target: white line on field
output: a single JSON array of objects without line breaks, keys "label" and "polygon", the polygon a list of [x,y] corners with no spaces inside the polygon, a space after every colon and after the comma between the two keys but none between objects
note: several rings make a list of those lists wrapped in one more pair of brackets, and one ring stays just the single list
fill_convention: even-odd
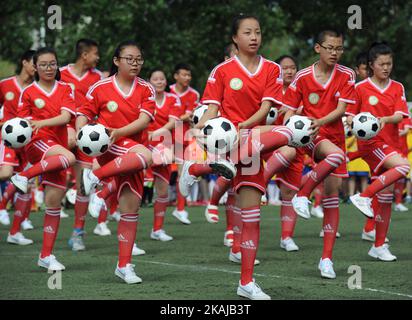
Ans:
[{"label": "white line on field", "polygon": [[[155,261],[151,261],[139,259],[139,263],[144,263],[160,265],[185,269],[193,269],[197,271],[201,270],[206,271],[210,271],[227,273],[232,274],[240,274],[240,272],[236,271],[219,268],[208,267],[195,265],[183,265],[163,262]],[[259,273],[254,273],[254,276],[269,278],[284,279],[300,281],[313,282],[311,279],[307,278],[288,277],[276,275],[263,274]],[[394,292],[383,290],[371,288],[362,288],[362,290],[380,293],[399,296],[403,297],[412,298],[412,295]],[[319,282],[319,283],[337,286],[341,283],[337,282]]]}]

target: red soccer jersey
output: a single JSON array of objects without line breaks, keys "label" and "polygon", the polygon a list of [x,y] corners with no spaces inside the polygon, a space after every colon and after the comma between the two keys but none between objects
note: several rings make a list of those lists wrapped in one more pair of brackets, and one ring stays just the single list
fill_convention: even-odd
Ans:
[{"label": "red soccer jersey", "polygon": [[[356,96],[354,88],[356,76],[353,70],[338,64],[334,68],[330,77],[326,84],[321,84],[316,80],[315,71],[315,64],[302,70],[297,73],[295,78],[288,88],[284,97],[283,106],[296,111],[302,104],[302,115],[318,119],[322,118],[334,111],[337,107],[339,101],[349,104],[355,104],[356,100]],[[345,138],[344,130],[342,121],[340,118],[335,121],[320,127],[319,135],[326,138],[332,138],[339,143],[339,147],[344,146]]]},{"label": "red soccer jersey", "polygon": [[[63,82],[57,81],[56,80],[53,88],[50,93],[46,91],[35,81],[22,92],[19,103],[18,116],[29,119],[36,120],[41,120],[53,118],[60,115],[62,110],[66,110],[75,117],[76,111],[73,93],[69,85]],[[32,140],[45,139],[52,139],[67,148],[67,129],[66,124],[62,126],[44,127],[40,129],[38,133],[33,135]]]},{"label": "red soccer jersey", "polygon": [[[181,101],[182,111],[181,115],[184,115],[186,113],[191,113],[199,104],[200,95],[199,94],[196,90],[191,87],[188,88],[185,92],[181,93],[177,93],[175,87],[176,89],[176,87],[175,83],[168,88],[170,88],[170,92],[177,95]],[[188,122],[184,122],[183,127],[184,132],[186,132],[190,127],[189,123]]]},{"label": "red soccer jersey", "polygon": [[[84,115],[91,121],[97,116],[97,122],[108,128],[120,128],[129,124],[138,119],[141,112],[144,112],[154,119],[155,107],[154,96],[155,98],[155,92],[151,85],[142,79],[136,77],[129,93],[125,94],[118,86],[115,75],[108,78],[101,80],[91,87],[86,96],[87,103],[79,107],[77,111],[78,115]],[[142,138],[141,133],[131,138],[141,143]]]},{"label": "red soccer jersey", "polygon": [[169,118],[173,118],[179,120],[183,112],[183,109],[179,97],[174,94],[169,93],[165,93],[162,103],[159,106],[156,102],[156,109],[154,121],[149,125],[148,131],[153,131],[157,130],[161,128],[169,122]]},{"label": "red soccer jersey", "polygon": [[0,81],[0,103],[3,107],[3,117],[2,121],[6,121],[16,117],[17,115],[18,104],[21,93],[23,89],[18,82],[16,76],[11,77]]},{"label": "red soccer jersey", "polygon": [[[368,78],[356,84],[357,103],[349,108],[346,112],[350,115],[355,115],[361,112],[369,112],[378,118],[393,115],[399,113],[406,117],[409,117],[404,88],[402,84],[394,80],[390,80],[387,86],[383,89],[374,84],[370,78]],[[399,144],[398,140],[399,136],[399,128],[398,124],[385,124],[385,127],[381,130],[377,136],[367,141],[359,140],[358,144],[370,144],[376,141],[380,141],[393,147],[397,148]]]},{"label": "red soccer jersey", "polygon": [[247,68],[243,66],[237,56],[233,57],[215,67],[209,76],[202,100],[202,104],[214,104],[218,106],[222,117],[229,119],[237,127],[238,124],[248,119],[259,110],[262,102],[266,100],[274,102],[277,107],[281,105],[283,80],[280,66],[274,62],[261,57],[257,70],[253,74],[249,72]]},{"label": "red soccer jersey", "polygon": [[83,76],[79,78],[72,70],[72,64],[68,64],[70,65],[65,66],[60,69],[61,77],[61,81],[68,83],[72,88],[75,94],[76,107],[80,106],[86,102],[86,95],[91,86],[97,82],[103,79],[102,73],[94,68],[87,71]]},{"label": "red soccer jersey", "polygon": [[[408,150],[408,146],[407,139],[408,134],[401,136],[399,136],[399,149],[401,152],[403,156],[407,157],[409,152]],[[412,128],[412,119],[410,118],[404,118],[400,124],[399,125],[399,131],[406,129],[411,130]]]}]

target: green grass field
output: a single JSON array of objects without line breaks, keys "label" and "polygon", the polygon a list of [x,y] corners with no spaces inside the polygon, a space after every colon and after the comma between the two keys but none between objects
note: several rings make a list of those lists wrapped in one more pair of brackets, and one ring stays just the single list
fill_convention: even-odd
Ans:
[{"label": "green grass field", "polygon": [[[190,207],[191,226],[182,225],[172,215],[169,207],[165,228],[176,240],[166,243],[150,240],[149,236],[152,220],[152,209],[142,209],[137,239],[140,247],[146,250],[146,255],[133,258],[137,273],[143,280],[143,284],[127,285],[113,274],[117,258],[116,222],[108,223],[113,235],[108,237],[95,236],[92,232],[96,222],[88,216],[86,226],[87,234],[85,240],[87,251],[75,253],[67,245],[73,220],[73,210],[68,210],[70,218],[62,219],[54,254],[67,268],[62,274],[62,290],[50,290],[47,285],[50,274],[36,265],[41,243],[43,214],[34,212],[31,216],[35,230],[25,232],[26,236],[34,240],[34,245],[23,247],[6,244],[8,228],[0,225],[0,299],[212,299],[239,299],[236,294],[240,267],[228,261],[228,249],[223,246],[224,215],[218,225],[211,225],[205,221],[202,207]],[[375,261],[367,255],[371,243],[359,240],[364,217],[350,205],[341,205],[340,231],[343,237],[337,240],[334,255],[334,266],[338,277],[334,280],[321,279],[317,267],[322,248],[322,240],[318,237],[321,226],[321,220],[314,218],[307,221],[298,220],[294,239],[300,247],[300,252],[287,253],[279,248],[280,222],[278,207],[262,207],[261,240],[258,254],[261,264],[255,268],[255,278],[262,288],[275,299],[412,299],[412,213],[393,212],[391,228],[389,235],[392,253],[399,257],[397,262],[387,263]],[[348,269],[351,265],[360,265],[362,273],[362,289],[350,290],[347,284],[349,276]]]}]

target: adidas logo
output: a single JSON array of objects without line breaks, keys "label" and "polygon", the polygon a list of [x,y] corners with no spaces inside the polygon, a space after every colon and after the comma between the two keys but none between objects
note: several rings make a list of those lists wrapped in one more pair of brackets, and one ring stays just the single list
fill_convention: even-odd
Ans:
[{"label": "adidas logo", "polygon": [[11,155],[10,154],[6,154],[6,158],[11,158]]},{"label": "adidas logo", "polygon": [[332,228],[330,224],[328,224],[324,226],[323,231],[326,233],[334,233],[334,229]]},{"label": "adidas logo", "polygon": [[154,215],[157,217],[164,217],[165,213],[163,210],[162,212],[158,212]]},{"label": "adidas logo", "polygon": [[55,233],[54,229],[50,226],[46,226],[45,228],[44,226],[44,232],[48,233],[53,234]]},{"label": "adidas logo", "polygon": [[41,160],[41,165],[44,171],[47,167],[48,165],[48,162],[44,160],[42,162]]},{"label": "adidas logo", "polygon": [[251,240],[247,240],[249,241],[245,241],[241,243],[241,248],[253,250],[256,250],[256,247],[253,241]]},{"label": "adidas logo", "polygon": [[128,141],[124,141],[123,144],[124,146],[128,144],[129,142]]},{"label": "adidas logo", "polygon": [[384,186],[385,182],[386,177],[385,176],[381,176],[380,175],[379,180]]},{"label": "adidas logo", "polygon": [[257,140],[252,140],[252,145],[254,150],[255,150],[259,153],[264,147],[264,145]]},{"label": "adidas logo", "polygon": [[16,210],[18,211],[15,211],[14,215],[18,217],[22,217],[22,212],[20,210]]},{"label": "adidas logo", "polygon": [[316,172],[312,170],[310,174],[310,176],[311,176],[313,180],[317,182],[318,180],[317,173]]},{"label": "adidas logo", "polygon": [[380,222],[380,223],[384,222],[384,221],[380,215],[379,214],[375,216],[375,222]]},{"label": "adidas logo", "polygon": [[121,234],[119,234],[118,237],[118,241],[123,242],[128,242],[128,240]]},{"label": "adidas logo", "polygon": [[233,232],[236,233],[240,233],[240,230],[238,226],[234,226],[233,228]]},{"label": "adidas logo", "polygon": [[286,222],[293,222],[294,221],[291,217],[287,216],[285,216],[281,218],[281,221]]},{"label": "adidas logo", "polygon": [[122,160],[122,158],[117,158],[114,160],[117,167],[120,167]]}]

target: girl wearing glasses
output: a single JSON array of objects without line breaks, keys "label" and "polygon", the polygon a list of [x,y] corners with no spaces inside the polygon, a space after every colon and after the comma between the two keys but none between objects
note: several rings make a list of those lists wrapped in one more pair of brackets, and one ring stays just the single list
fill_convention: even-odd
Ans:
[{"label": "girl wearing glasses", "polygon": [[111,146],[106,153],[96,158],[101,167],[92,171],[83,171],[80,185],[83,195],[89,195],[92,189],[103,181],[113,177],[117,188],[117,196],[121,216],[118,227],[119,253],[118,262],[114,274],[129,284],[139,283],[143,280],[136,275],[131,260],[132,251],[136,235],[138,217],[144,182],[143,169],[150,167],[152,160],[151,152],[143,145],[146,141],[143,132],[154,118],[155,102],[155,92],[150,84],[138,77],[144,62],[140,48],[133,40],[120,43],[114,52],[111,72],[111,76],[98,82],[90,88],[86,96],[87,102],[78,108],[78,116],[76,122],[77,131],[97,117],[97,122],[109,129],[111,133]]},{"label": "girl wearing glasses", "polygon": [[64,265],[59,262],[52,253],[60,222],[61,202],[65,194],[66,186],[66,169],[75,164],[75,157],[67,148],[68,144],[67,125],[75,114],[75,104],[72,91],[69,85],[59,81],[60,77],[58,66],[57,56],[54,50],[50,48],[41,48],[33,55],[33,63],[36,69],[34,82],[24,90],[20,98],[18,116],[29,119],[33,129],[32,141],[24,148],[32,167],[11,177],[11,181],[19,192],[27,193],[29,179],[42,174],[42,182],[45,187],[45,202],[46,208],[45,213],[42,249],[38,261],[38,265],[52,271],[60,271],[65,269]]}]

